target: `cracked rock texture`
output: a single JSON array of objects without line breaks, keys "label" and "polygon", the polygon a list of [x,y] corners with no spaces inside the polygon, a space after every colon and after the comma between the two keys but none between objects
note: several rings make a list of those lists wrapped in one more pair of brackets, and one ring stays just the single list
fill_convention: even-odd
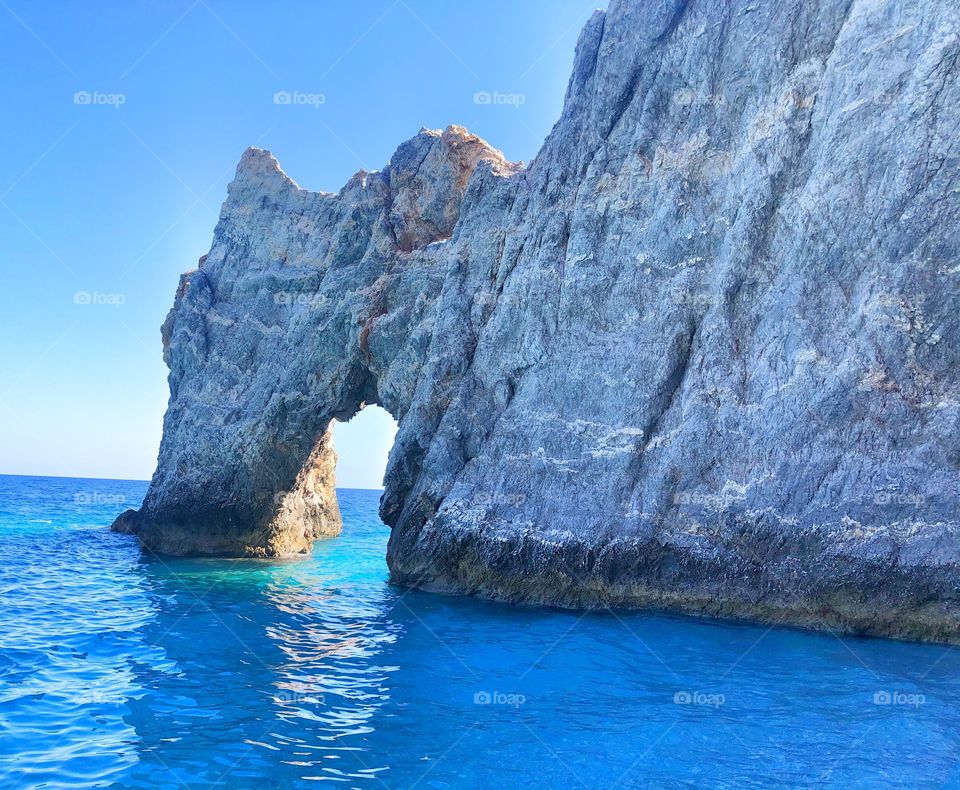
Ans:
[{"label": "cracked rock texture", "polygon": [[567,606],[637,606],[908,638],[960,642],[960,12],[952,0],[735,0],[720,4],[683,0],[614,1],[582,31],[562,115],[534,161],[524,169],[460,127],[422,132],[400,146],[383,172],[360,172],[336,195],[299,189],[266,150],[244,153],[206,256],[182,280],[162,334],[171,390],[158,466],[142,509],[123,514],[115,524],[158,553],[268,556],[309,551],[312,539],[339,532],[329,425],[377,402],[400,422],[380,510],[391,531],[388,560],[393,581],[428,589]]}]

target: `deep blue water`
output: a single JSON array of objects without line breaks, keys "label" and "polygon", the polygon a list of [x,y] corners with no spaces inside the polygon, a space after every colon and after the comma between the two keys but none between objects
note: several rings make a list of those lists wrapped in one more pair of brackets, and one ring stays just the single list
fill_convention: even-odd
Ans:
[{"label": "deep blue water", "polygon": [[0,787],[315,787],[317,781],[360,788],[651,787],[960,787],[960,649],[847,638],[624,612],[580,614],[445,597],[389,587],[384,559],[387,531],[377,518],[378,492],[341,490],[344,536],[318,543],[311,559],[284,561],[159,560],[142,556],[133,539],[106,530],[115,513],[140,503],[146,483],[0,476]]}]

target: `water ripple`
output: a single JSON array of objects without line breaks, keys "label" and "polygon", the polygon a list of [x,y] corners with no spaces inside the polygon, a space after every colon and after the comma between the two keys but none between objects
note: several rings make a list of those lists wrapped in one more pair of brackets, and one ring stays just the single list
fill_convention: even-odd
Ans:
[{"label": "water ripple", "polygon": [[388,587],[383,559],[388,531],[377,519],[375,492],[341,491],[344,537],[318,543],[313,558],[297,561],[158,560],[143,557],[131,539],[105,530],[116,512],[138,503],[145,483],[0,477],[0,529],[5,549],[0,581],[0,785],[15,787],[310,787],[321,781],[349,787],[877,787],[957,787],[960,746],[960,653],[937,647],[851,639],[628,613],[584,615],[440,597]]}]

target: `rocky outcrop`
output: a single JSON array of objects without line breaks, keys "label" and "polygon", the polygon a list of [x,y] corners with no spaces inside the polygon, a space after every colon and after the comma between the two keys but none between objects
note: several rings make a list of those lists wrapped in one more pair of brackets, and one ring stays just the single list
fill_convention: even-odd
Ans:
[{"label": "rocky outcrop", "polygon": [[399,148],[383,172],[360,172],[337,194],[302,191],[264,150],[245,152],[221,213],[211,250],[182,281],[163,331],[171,394],[158,465],[143,507],[117,520],[150,550],[175,554],[273,555],[308,551],[313,538],[339,531],[329,425],[377,402],[399,421],[380,510],[391,531],[388,560],[393,581],[422,588],[572,606],[642,606],[909,638],[960,641],[960,139],[960,12],[950,0],[898,3],[869,0],[687,2],[614,2],[582,32],[563,112],[534,162],[524,170],[460,127],[422,132]]}]

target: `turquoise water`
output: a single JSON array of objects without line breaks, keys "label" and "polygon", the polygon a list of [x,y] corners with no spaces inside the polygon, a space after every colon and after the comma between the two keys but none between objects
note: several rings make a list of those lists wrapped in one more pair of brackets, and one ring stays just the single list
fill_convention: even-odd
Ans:
[{"label": "turquoise water", "polygon": [[295,561],[160,560],[143,557],[132,539],[106,530],[115,513],[139,503],[147,485],[141,482],[0,477],[0,787],[283,787],[442,788],[571,787],[960,787],[960,650],[730,625],[635,613],[578,613],[509,606],[393,588],[386,583],[386,528],[377,520],[377,492],[342,490],[343,537],[317,543],[314,557]]}]

